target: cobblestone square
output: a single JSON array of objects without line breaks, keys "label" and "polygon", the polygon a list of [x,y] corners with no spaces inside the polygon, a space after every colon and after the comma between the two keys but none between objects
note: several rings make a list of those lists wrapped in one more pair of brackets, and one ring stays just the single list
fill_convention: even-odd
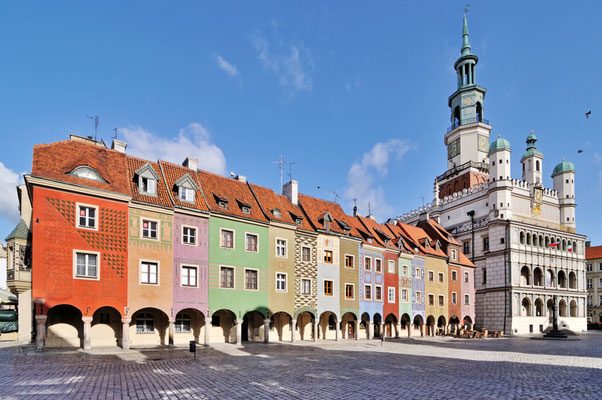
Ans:
[{"label": "cobblestone square", "polygon": [[581,335],[573,341],[549,341],[518,338],[467,340],[445,338],[399,339],[382,343],[378,341],[324,341],[287,344],[248,344],[244,346],[221,344],[207,348],[199,347],[196,360],[185,348],[167,349],[134,349],[126,352],[110,349],[34,352],[32,346],[0,348],[0,360],[4,368],[0,380],[0,398],[5,399],[259,399],[286,398],[310,399],[367,398],[392,399],[595,399],[602,393],[602,333],[594,332]]}]

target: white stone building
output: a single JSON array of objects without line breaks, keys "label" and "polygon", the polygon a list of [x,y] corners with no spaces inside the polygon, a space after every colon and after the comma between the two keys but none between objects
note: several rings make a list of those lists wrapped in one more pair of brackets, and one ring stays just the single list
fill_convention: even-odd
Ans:
[{"label": "white stone building", "polygon": [[421,214],[427,213],[434,218],[463,245],[463,250],[475,263],[476,315],[475,325],[479,328],[503,331],[507,334],[523,334],[543,332],[551,327],[555,300],[560,328],[578,332],[586,330],[585,236],[576,233],[575,208],[575,169],[572,163],[563,161],[554,167],[552,174],[553,188],[543,187],[544,155],[536,149],[537,138],[531,133],[527,139],[527,150],[521,158],[521,179],[513,178],[510,142],[499,137],[490,142],[491,125],[483,117],[485,89],[475,84],[475,69],[478,59],[470,50],[467,23],[464,18],[462,55],[455,64],[458,75],[458,89],[450,97],[451,125],[445,136],[445,143],[448,147],[448,170],[435,179],[434,199],[432,203],[396,218],[404,223],[417,224]]}]

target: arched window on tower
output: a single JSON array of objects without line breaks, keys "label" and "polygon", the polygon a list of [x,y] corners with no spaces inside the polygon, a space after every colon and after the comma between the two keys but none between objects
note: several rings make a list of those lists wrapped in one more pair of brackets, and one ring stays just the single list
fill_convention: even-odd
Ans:
[{"label": "arched window on tower", "polygon": [[480,102],[477,102],[476,109],[476,116],[477,122],[481,122],[483,121],[482,114],[482,106]]},{"label": "arched window on tower", "polygon": [[536,171],[539,172],[540,170],[540,161],[538,160],[536,160]]},{"label": "arched window on tower", "polygon": [[452,126],[454,129],[459,126],[460,126],[461,121],[460,116],[460,108],[458,107],[457,106],[454,110]]}]

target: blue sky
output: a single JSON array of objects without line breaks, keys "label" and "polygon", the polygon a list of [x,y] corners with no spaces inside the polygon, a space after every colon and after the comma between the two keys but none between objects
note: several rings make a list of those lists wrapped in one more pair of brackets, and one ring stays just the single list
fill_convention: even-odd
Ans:
[{"label": "blue sky", "polygon": [[[100,115],[99,137],[109,144],[115,127],[121,139],[127,139],[129,153],[181,162],[187,155],[198,156],[203,167],[228,175],[232,171],[246,176],[253,182],[278,190],[281,175],[274,163],[281,154],[290,162],[302,192],[331,200],[337,195],[348,213],[357,197],[360,213],[368,214],[368,201],[377,217],[396,216],[432,200],[433,178],[445,171],[447,158],[443,138],[450,121],[446,98],[455,90],[456,80],[453,65],[461,48],[461,27],[464,1],[415,2],[261,2],[177,2],[177,8],[170,2],[65,2],[3,3],[0,7],[0,184],[0,238],[8,234],[17,219],[14,186],[22,173],[31,171],[32,145],[67,139],[69,133],[91,135],[94,127],[86,115]],[[513,177],[520,178],[520,159],[530,129],[539,137],[538,147],[544,154],[544,185],[552,187],[551,170],[564,157],[576,164],[577,228],[598,244],[602,244],[598,200],[602,194],[601,96],[602,44],[601,4],[594,2],[571,6],[566,2],[472,2],[468,16],[472,49],[479,58],[476,82],[488,89],[483,114],[493,125],[492,138],[500,134],[511,142],[513,150]],[[590,120],[583,114],[592,109]]]}]

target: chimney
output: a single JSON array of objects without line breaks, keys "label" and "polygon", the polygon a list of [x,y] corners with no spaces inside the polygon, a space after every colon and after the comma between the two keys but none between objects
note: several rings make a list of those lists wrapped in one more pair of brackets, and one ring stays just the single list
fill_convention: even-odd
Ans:
[{"label": "chimney", "polygon": [[113,139],[111,149],[122,153],[126,153],[125,152],[127,146],[127,143],[123,141],[117,139]]},{"label": "chimney", "polygon": [[591,247],[591,241],[586,241],[585,243],[585,247],[587,248]]},{"label": "chimney", "polygon": [[372,220],[375,221],[375,219],[374,215],[370,214],[367,216],[367,217]]},{"label": "chimney", "polygon": [[246,183],[247,181],[247,177],[242,175],[236,175],[234,179],[235,179],[241,182]]},{"label": "chimney", "polygon": [[297,206],[298,204],[298,183],[296,180],[292,180],[282,186],[282,194],[284,195],[290,200],[293,205]]},{"label": "chimney", "polygon": [[429,219],[429,215],[428,212],[424,212],[419,215],[419,221],[427,221]]},{"label": "chimney", "polygon": [[198,159],[189,157],[186,157],[186,158],[182,164],[183,166],[187,167],[192,170],[196,171],[198,166]]}]

